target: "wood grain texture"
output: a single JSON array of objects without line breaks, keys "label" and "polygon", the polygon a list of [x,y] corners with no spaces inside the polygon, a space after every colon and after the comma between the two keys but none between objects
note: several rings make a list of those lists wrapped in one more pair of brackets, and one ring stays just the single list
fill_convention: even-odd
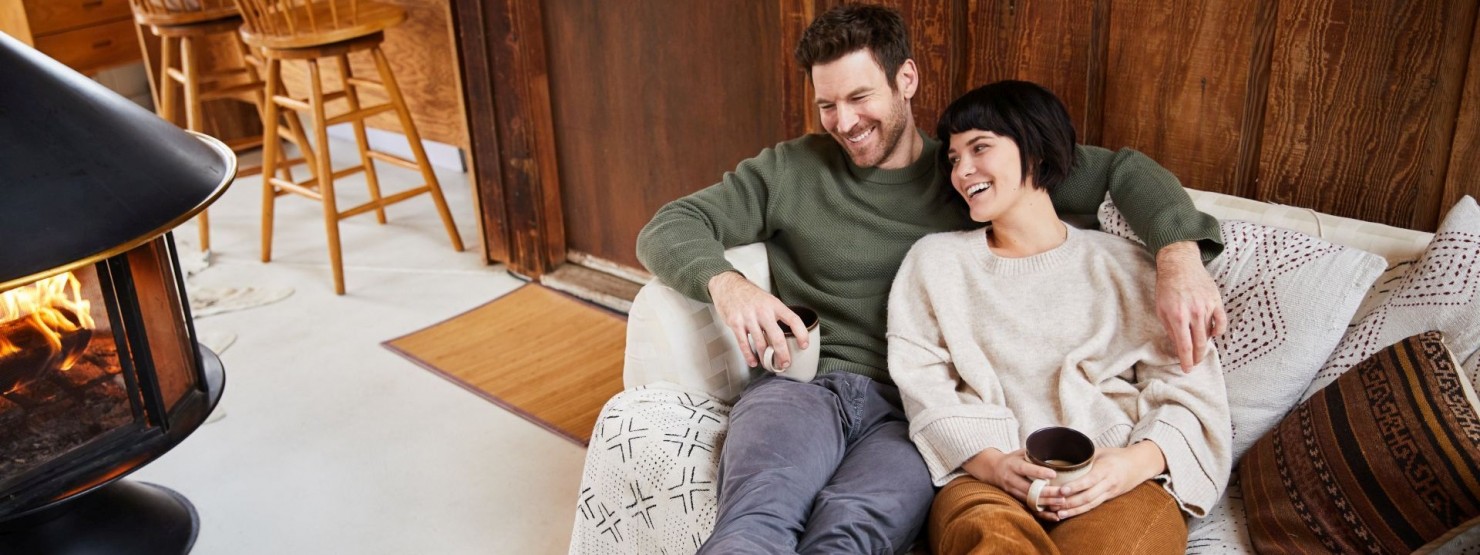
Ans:
[{"label": "wood grain texture", "polygon": [[141,56],[138,43],[133,34],[134,23],[129,19],[121,19],[111,22],[34,37],[36,49],[82,73],[91,73],[105,68],[139,60]]},{"label": "wood grain texture", "polygon": [[1131,147],[1143,152],[1177,175],[1185,186],[1231,194],[1240,192],[1235,177],[1243,121],[1257,3],[1246,0],[1202,0],[1172,3],[1155,0],[1117,0],[1111,4],[1109,57],[1107,67],[1101,145],[1111,148]]},{"label": "wood grain texture", "polygon": [[495,119],[493,123],[498,135],[501,181],[509,230],[507,263],[510,271],[535,279],[565,262],[566,234],[552,112],[543,10],[539,0],[485,0],[481,24],[488,35],[489,50],[482,54],[492,60],[491,88],[493,92]]},{"label": "wood grain texture", "polygon": [[469,156],[472,168],[472,181],[475,188],[486,263],[509,261],[511,234],[502,179],[503,165],[501,160],[493,91],[494,66],[490,54],[492,36],[483,23],[486,17],[484,3],[480,0],[453,0],[450,17],[453,34],[457,37],[460,56],[460,78],[468,122]]},{"label": "wood grain texture", "polygon": [[782,127],[787,137],[796,137],[809,133],[821,132],[812,97],[813,93],[810,84],[810,78],[795,62],[794,50],[806,28],[816,15],[816,2],[812,0],[777,0],[779,9],[780,27],[778,48],[783,66],[780,73],[781,79]]},{"label": "wood grain texture", "polygon": [[1447,210],[1466,194],[1480,199],[1480,14],[1476,14],[1472,34],[1471,44],[1465,69],[1456,69],[1466,75],[1462,92],[1448,165],[1441,210]]},{"label": "wood grain texture", "polygon": [[[406,12],[406,20],[387,30],[382,48],[390,62],[397,81],[406,99],[419,132],[423,138],[464,148],[469,148],[466,123],[458,88],[453,85],[459,82],[456,52],[449,29],[448,0],[383,0],[387,3],[401,6]],[[307,98],[306,66],[300,62],[284,63],[284,78],[290,92],[300,98]],[[356,76],[374,78],[376,72],[373,60],[367,54],[351,55],[352,70]],[[367,120],[371,127],[399,133],[400,126],[394,113],[383,113]],[[324,64],[323,68],[331,90],[337,90],[339,75],[333,64]],[[378,91],[363,91],[363,105],[378,104],[386,101],[385,95]],[[330,103],[331,108],[344,105],[340,103]]]},{"label": "wood grain texture", "polygon": [[1090,76],[1103,61],[1094,58],[1093,32],[1096,2],[1109,0],[972,0],[967,4],[966,19],[971,23],[956,55],[963,57],[966,89],[1004,79],[1017,79],[1038,82],[1063,99],[1077,130],[1099,128],[1099,121],[1090,122],[1090,115],[1099,113],[1100,98],[1091,90]]},{"label": "wood grain texture", "polygon": [[636,267],[635,236],[662,204],[714,183],[739,162],[788,137],[783,124],[782,73],[793,70],[778,45],[782,21],[777,3],[734,0],[704,2],[672,2],[664,0],[551,0],[546,3],[546,43],[549,50],[550,90],[569,248]]},{"label": "wood grain texture", "polygon": [[537,285],[526,285],[496,300],[448,320],[406,336],[386,342],[387,347],[475,393],[540,425],[584,445],[588,440],[601,407],[622,389],[622,367],[627,323],[620,317]]},{"label": "wood grain texture", "polygon": [[28,45],[34,45],[33,33],[27,16],[25,6],[21,0],[0,0],[0,31],[5,33]]},{"label": "wood grain texture", "polygon": [[1422,2],[1368,2],[1357,0],[1293,0],[1280,3],[1257,191],[1257,199],[1313,208],[1322,212],[1429,231],[1435,228],[1443,187],[1443,171],[1449,157],[1463,74],[1445,70],[1470,52],[1475,9],[1473,0]]},{"label": "wood grain texture", "polygon": [[[217,99],[205,102],[202,109],[207,134],[226,141],[262,134],[262,125],[256,109],[249,103],[228,99]],[[199,49],[203,71],[208,73],[220,68],[235,67],[242,63],[231,36],[227,34],[217,34],[202,40],[203,46]],[[160,40],[146,26],[133,25],[137,41],[144,51],[143,59],[149,76],[151,89],[155,96],[155,105],[159,105],[158,89],[159,81]],[[175,123],[184,129],[184,111],[181,110]],[[176,59],[178,64],[179,57],[177,52]]]},{"label": "wood grain texture", "polygon": [[31,22],[32,34],[41,35],[123,19],[129,19],[131,15],[129,0],[24,0],[25,9]]}]

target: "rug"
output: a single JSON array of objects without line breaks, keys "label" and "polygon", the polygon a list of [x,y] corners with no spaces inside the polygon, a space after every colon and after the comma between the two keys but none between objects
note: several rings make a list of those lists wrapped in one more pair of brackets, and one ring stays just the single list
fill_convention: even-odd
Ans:
[{"label": "rug", "polygon": [[536,284],[527,284],[506,295],[460,315],[405,336],[384,342],[384,346],[442,377],[557,434],[586,446],[602,405],[622,389],[622,367],[627,322],[621,316]]}]

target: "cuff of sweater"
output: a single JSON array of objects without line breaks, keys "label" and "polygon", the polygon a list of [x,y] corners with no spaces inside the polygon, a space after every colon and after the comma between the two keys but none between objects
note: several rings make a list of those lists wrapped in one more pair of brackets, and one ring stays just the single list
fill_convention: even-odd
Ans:
[{"label": "cuff of sweater", "polygon": [[1178,502],[1183,512],[1195,517],[1204,517],[1220,497],[1219,484],[1197,458],[1195,451],[1182,432],[1175,427],[1160,421],[1153,421],[1150,425],[1137,430],[1132,435],[1131,444],[1144,440],[1151,440],[1162,451],[1167,465],[1164,487]]},{"label": "cuff of sweater", "polygon": [[928,423],[912,433],[911,438],[918,447],[936,486],[942,486],[957,475],[963,463],[987,448],[996,448],[1005,453],[1016,450],[1019,444],[1017,422],[1013,419],[972,417],[944,417]]},{"label": "cuff of sweater", "polygon": [[682,283],[672,284],[667,284],[686,296],[704,303],[713,303],[708,288],[708,282],[715,276],[728,271],[738,271],[726,259],[722,257],[717,259],[703,259],[695,260],[683,266],[679,271],[679,275],[683,276]]},{"label": "cuff of sweater", "polygon": [[1194,209],[1189,211],[1167,210],[1154,217],[1150,231],[1146,238],[1146,243],[1153,256],[1163,248],[1173,243],[1185,241],[1196,241],[1204,264],[1209,263],[1222,253],[1224,247],[1219,221],[1214,217]]}]

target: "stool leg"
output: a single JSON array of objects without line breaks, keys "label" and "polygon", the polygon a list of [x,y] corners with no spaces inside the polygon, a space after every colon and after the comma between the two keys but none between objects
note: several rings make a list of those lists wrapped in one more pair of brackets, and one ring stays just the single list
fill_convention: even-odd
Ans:
[{"label": "stool leg", "polygon": [[272,183],[276,176],[275,170],[280,157],[278,153],[279,109],[276,99],[280,82],[281,61],[275,58],[266,58],[265,101],[263,109],[263,170],[262,175],[263,197],[261,241],[261,260],[268,263],[271,259],[275,205],[277,187]]},{"label": "stool leg", "polygon": [[318,169],[317,174],[318,191],[321,196],[336,295],[341,295],[345,293],[340,236],[338,224],[339,220],[333,183],[333,174],[330,160],[321,72],[317,60],[311,58],[308,62],[311,96],[312,121],[319,150],[316,160]]},{"label": "stool leg", "polygon": [[[382,198],[375,167],[369,153],[370,149],[363,118],[351,121],[354,131],[371,198],[373,202],[379,203]],[[350,113],[360,111],[361,106],[357,97],[358,89],[348,81],[354,76],[346,54],[336,56]],[[377,216],[378,223],[383,224],[387,223],[384,206],[377,206],[375,211]]]},{"label": "stool leg", "polygon": [[430,190],[431,195],[455,250],[462,251],[464,247],[437,179],[433,171],[422,146],[420,137],[386,59],[378,45],[371,50],[387,94],[394,107],[417,163]]},{"label": "stool leg", "polygon": [[159,87],[161,117],[177,126],[178,110],[175,87],[175,80],[171,75],[175,60],[175,51],[177,47],[178,39],[166,36],[161,38],[161,67],[159,75],[160,83]]},{"label": "stool leg", "polygon": [[[198,132],[203,132],[203,119],[199,94],[199,60],[195,49],[196,41],[195,37],[186,36],[181,38],[181,59],[182,69],[185,76],[184,92],[187,115],[187,129]],[[207,210],[201,210],[197,219],[201,251],[210,251],[209,232],[209,219]]]}]

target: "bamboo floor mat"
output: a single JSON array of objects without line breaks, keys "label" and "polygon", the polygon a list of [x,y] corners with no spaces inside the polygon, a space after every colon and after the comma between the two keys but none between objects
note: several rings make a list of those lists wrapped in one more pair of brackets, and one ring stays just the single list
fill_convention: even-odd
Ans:
[{"label": "bamboo floor mat", "polygon": [[384,342],[384,346],[450,381],[549,430],[586,446],[601,407],[621,389],[626,323],[622,317],[539,285],[530,284],[467,312],[405,336]]}]

